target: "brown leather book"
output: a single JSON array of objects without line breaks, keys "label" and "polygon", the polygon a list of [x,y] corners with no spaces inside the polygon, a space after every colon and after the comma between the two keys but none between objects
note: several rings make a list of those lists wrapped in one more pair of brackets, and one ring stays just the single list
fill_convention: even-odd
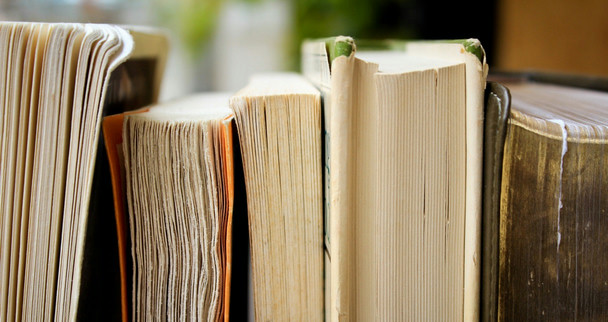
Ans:
[{"label": "brown leather book", "polygon": [[[507,122],[502,164],[500,189],[496,187],[496,180],[488,181],[492,189],[500,194],[497,222],[491,222],[498,209],[493,208],[484,216],[492,224],[484,241],[484,249],[489,248],[488,257],[484,259],[484,271],[490,279],[484,279],[483,320],[604,320],[608,312],[608,241],[604,234],[608,219],[606,215],[608,208],[608,150],[606,146],[608,135],[608,94],[597,90],[605,88],[606,80],[559,76],[553,77],[540,74],[529,74],[506,83],[511,93],[511,108]],[[562,85],[547,84],[551,81]],[[590,90],[576,87],[595,88]],[[564,86],[569,83],[577,86]]]}]

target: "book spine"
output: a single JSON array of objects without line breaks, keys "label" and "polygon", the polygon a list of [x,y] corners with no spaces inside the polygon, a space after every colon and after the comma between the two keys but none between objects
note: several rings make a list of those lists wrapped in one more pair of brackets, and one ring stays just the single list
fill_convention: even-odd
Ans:
[{"label": "book spine", "polygon": [[330,299],[332,307],[329,321],[347,321],[352,318],[348,315],[352,309],[354,299],[352,286],[353,282],[354,257],[352,253],[352,238],[354,224],[350,212],[351,198],[351,181],[350,170],[353,165],[350,157],[352,146],[343,142],[351,142],[350,137],[352,130],[352,114],[350,110],[353,98],[352,91],[355,58],[353,54],[349,56],[340,56],[332,61],[331,96],[330,106],[331,110],[331,133],[330,148],[331,153],[330,162],[331,171],[330,176],[330,223],[331,229],[330,233],[332,262],[331,271],[331,289]]}]

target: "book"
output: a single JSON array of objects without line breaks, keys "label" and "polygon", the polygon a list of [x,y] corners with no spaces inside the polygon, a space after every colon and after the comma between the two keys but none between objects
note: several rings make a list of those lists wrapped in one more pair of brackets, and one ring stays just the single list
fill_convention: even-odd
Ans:
[{"label": "book", "polygon": [[[605,108],[608,104],[606,81],[571,77],[548,77],[544,75],[532,74],[518,79],[502,79],[511,92],[509,118],[505,119],[506,133],[502,166],[498,221],[498,255],[494,263],[497,276],[492,285],[496,290],[495,300],[488,311],[492,320],[540,319],[557,320],[602,320],[606,314],[606,247],[602,227],[606,225],[605,213],[607,206],[603,195],[607,190],[605,149],[607,128]],[[583,89],[579,87],[592,87],[596,90]]]},{"label": "book", "polygon": [[[118,222],[125,222],[129,228],[121,227],[130,237],[130,251],[126,242],[121,243],[121,251],[132,253],[132,284],[128,286],[124,275],[122,284],[123,292],[132,294],[131,316],[133,320],[161,317],[171,320],[191,319],[216,321],[229,319],[230,290],[231,282],[232,221],[234,205],[234,158],[232,134],[232,112],[228,107],[228,95],[219,93],[194,96],[154,106],[141,111],[105,117],[104,130],[112,169]],[[125,180],[124,193],[121,179]]]},{"label": "book", "polygon": [[331,320],[393,320],[405,317],[413,320],[458,318],[469,321],[479,317],[481,235],[482,133],[485,79],[487,71],[483,49],[477,40],[446,42],[409,42],[391,41],[374,43],[372,51],[358,50],[354,41],[346,36],[303,43],[303,73],[322,91],[324,104],[325,176],[325,221],[326,319]]},{"label": "book", "polygon": [[[465,317],[465,299],[479,299],[479,264],[474,262],[480,255],[480,210],[476,209],[476,217],[473,268],[476,281],[465,281],[466,263],[462,254],[465,250],[466,199],[467,165],[475,161],[481,174],[481,148],[467,156],[466,119],[467,98],[482,96],[487,68],[483,63],[483,52],[475,40],[468,43],[477,52],[464,51],[463,43],[434,43],[440,57],[451,50],[453,56],[435,58],[396,51],[360,52],[359,65],[351,74],[332,69],[332,77],[344,77],[340,80],[331,80],[354,92],[328,92],[324,84],[312,82],[317,88],[295,75],[268,75],[254,78],[249,85],[230,99],[240,143],[248,208],[252,271],[254,311],[256,318],[264,320],[298,318],[323,320],[323,244],[330,245],[336,237],[327,229],[333,222],[331,205],[325,215],[326,235],[322,235],[323,171],[321,92],[325,99],[341,95],[350,101],[340,116],[357,118],[365,128],[354,134],[361,142],[351,142],[350,133],[339,140],[332,135],[330,141],[346,147],[355,146],[359,149],[353,159],[369,159],[357,168],[357,174],[368,178],[355,193],[368,204],[352,206],[365,222],[359,225],[371,229],[354,242],[369,247],[357,251],[357,264],[369,268],[383,248],[396,252],[385,256],[388,268],[398,271],[412,268],[394,258],[406,253],[408,245],[418,243],[409,249],[413,253],[426,246],[417,256],[427,253],[429,261],[416,258],[411,265],[428,265],[428,269],[438,266],[427,276],[415,272],[395,282],[387,280],[395,275],[381,270],[381,266],[371,273],[379,272],[377,289],[364,290],[373,280],[360,275],[357,287],[372,294],[384,294],[390,302],[384,307],[372,307],[378,300],[372,296],[359,296],[360,315],[373,314],[396,318],[407,311],[421,318],[435,313]],[[383,226],[375,226],[373,214],[408,212],[406,207],[391,204],[409,194],[420,199],[418,225],[425,229],[428,206],[429,226],[435,235],[416,236],[417,231],[405,232],[411,235],[407,243],[395,240],[404,232],[389,230],[395,225],[388,219]],[[153,298],[156,310],[143,309],[141,295],[133,284],[133,312],[166,315],[163,309],[171,295]],[[400,186],[404,176],[420,170],[428,172],[430,179],[418,178],[428,195]],[[438,297],[439,304],[428,303],[428,308],[416,311],[407,306],[424,305],[414,293],[411,301],[403,301],[401,292],[416,292],[415,288],[422,289],[427,299]],[[337,172],[332,166],[334,152],[341,150],[327,143],[326,133],[325,158],[331,165],[325,165],[327,184],[334,188],[333,176]],[[396,160],[391,151],[413,145],[423,151],[424,158],[413,160],[405,154]],[[335,267],[329,265],[330,254],[326,251],[325,300],[334,300],[328,295]],[[332,119],[332,129],[348,124],[336,118],[329,101],[324,112],[325,120]],[[346,54],[357,63],[352,40],[338,39],[335,49],[346,43]],[[178,112],[184,102],[173,102],[165,111],[164,122],[172,121],[169,115]],[[167,186],[146,188],[153,194],[141,197],[151,203]],[[392,142],[390,146],[377,151],[373,146],[383,147],[379,140],[362,141],[366,134]],[[382,130],[378,116],[383,112],[396,123]],[[479,118],[483,110],[483,100],[473,100],[475,115]],[[136,209],[130,196],[127,209],[133,225]],[[151,136],[139,143],[158,147],[159,138]],[[326,54],[312,57],[322,63],[329,61],[324,41],[321,48]],[[470,73],[477,73],[478,78],[468,77],[466,58],[474,59]],[[158,167],[148,175],[163,177],[167,167]],[[364,244],[376,231],[387,238]],[[373,80],[385,76],[381,89],[376,92]],[[333,262],[346,267],[352,259],[343,257]],[[358,115],[357,104],[376,115]],[[403,287],[413,281],[427,281],[425,286]],[[430,307],[446,305],[445,312],[431,312]],[[133,182],[145,181],[144,173],[129,178]],[[408,135],[395,129],[404,124],[412,132]],[[176,156],[176,146],[169,145],[166,152]],[[142,118],[149,111],[123,117]],[[161,270],[163,263],[152,263],[152,270]],[[481,208],[480,183],[475,187]],[[164,197],[165,202],[172,204],[181,200]],[[124,125],[121,133],[125,140],[129,134]],[[330,191],[326,195],[326,201],[337,196]],[[393,195],[384,185],[392,182]],[[133,255],[134,262],[140,261],[141,253]],[[432,247],[443,247],[441,251],[431,253]],[[425,162],[436,162],[427,171]],[[432,50],[420,43],[420,51]],[[405,100],[402,93],[415,93]],[[131,231],[132,248],[137,244]],[[445,288],[435,287],[433,278]],[[432,210],[431,204],[444,205]],[[368,218],[357,207],[367,210]],[[141,279],[134,268],[134,279]],[[316,74],[304,73],[312,79]],[[415,125],[426,122],[426,127]],[[434,150],[425,147],[434,144]],[[431,111],[425,115],[418,111]],[[477,283],[469,289],[464,287]],[[149,211],[144,209],[139,216]]]},{"label": "book", "polygon": [[[254,77],[249,86],[231,97],[228,110],[228,94],[203,94],[105,118],[103,125],[112,172],[117,222],[122,223],[118,235],[130,236],[130,244],[126,241],[119,243],[124,258],[130,250],[133,269],[128,273],[127,261],[122,263],[122,294],[130,294],[132,303],[129,310],[134,321],[155,315],[172,320],[195,318],[199,320],[228,320],[230,313],[231,288],[243,290],[244,285],[232,285],[233,268],[246,275],[246,266],[236,267],[232,265],[232,245],[244,242],[232,236],[232,218],[249,219],[253,290],[256,317],[260,319],[323,319],[323,265],[320,104],[320,93],[300,76],[293,74],[273,74]],[[240,137],[239,142],[233,143],[231,130],[234,120]],[[246,205],[237,213],[232,211],[237,204]],[[242,163],[232,157],[242,152]],[[242,169],[243,175],[234,175],[237,167]],[[247,187],[237,191],[234,187],[243,184]],[[205,232],[206,239],[193,232]],[[201,279],[210,286],[199,286]]]},{"label": "book", "polygon": [[119,306],[110,304],[117,289],[105,281],[118,277],[111,262],[117,263],[116,237],[107,232],[99,233],[98,229],[115,223],[103,216],[103,198],[108,196],[100,188],[104,156],[98,158],[100,121],[103,114],[146,105],[156,101],[166,58],[166,39],[162,34],[141,28],[124,28],[106,25],[78,24],[4,23],[0,24],[0,100],[2,104],[0,122],[1,147],[0,160],[0,206],[1,210],[0,235],[0,320],[70,320],[87,318],[102,312],[109,318],[120,316]]},{"label": "book", "polygon": [[0,276],[0,319],[86,320],[101,316],[122,321],[156,318],[226,321],[246,308],[246,265],[250,262],[254,318],[262,320],[349,320],[398,319],[427,320],[602,319],[606,314],[606,244],[603,237],[606,182],[607,80],[527,74],[523,79],[500,79],[506,86],[486,81],[487,69],[484,50],[477,40],[435,41],[357,41],[343,36],[305,42],[302,47],[303,74],[273,74],[254,77],[248,86],[237,93],[202,94],[158,104],[158,92],[166,58],[167,40],[158,30],[87,24],[0,23]]},{"label": "book", "polygon": [[239,134],[247,197],[251,253],[253,296],[255,319],[267,321],[303,320],[320,321],[324,320],[323,303],[323,216],[321,106],[320,92],[301,76],[294,74],[270,74],[254,76],[246,87],[235,94],[230,100]]}]

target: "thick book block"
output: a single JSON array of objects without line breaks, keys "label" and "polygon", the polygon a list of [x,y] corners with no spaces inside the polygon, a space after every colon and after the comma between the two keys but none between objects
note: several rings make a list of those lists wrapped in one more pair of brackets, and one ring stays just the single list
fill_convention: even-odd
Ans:
[{"label": "thick book block", "polygon": [[246,189],[251,251],[251,264],[254,310],[256,320],[269,321],[302,320],[323,322],[323,257],[322,212],[323,208],[321,134],[321,103],[319,91],[300,75],[278,73],[253,76],[248,86],[236,93],[230,100],[230,106],[234,112],[240,140]]},{"label": "thick book block", "polygon": [[504,150],[500,206],[499,263],[497,317],[501,321],[524,320],[604,320],[608,313],[606,304],[608,300],[608,242],[604,228],[608,223],[608,202],[606,198],[608,191],[608,115],[606,111],[608,97],[606,93],[545,84],[525,83],[508,83],[513,97]]},{"label": "thick book block", "polygon": [[323,99],[324,166],[325,184],[325,275],[326,319],[331,321],[383,319],[393,320],[405,317],[414,320],[455,318],[468,321],[478,319],[480,298],[482,162],[484,88],[487,69],[483,49],[477,40],[425,42],[377,41],[367,50],[347,36],[305,42],[302,47],[303,73],[321,92]]},{"label": "thick book block", "polygon": [[550,320],[565,319],[596,319],[608,313],[606,305],[608,288],[608,239],[603,228],[608,226],[608,197],[608,159],[605,139],[585,135],[585,132],[569,133],[569,139],[563,138],[563,124],[549,122],[544,128],[515,115],[511,119],[505,147],[501,213],[501,273],[499,289],[500,318],[506,320],[526,320],[532,317],[544,317]]},{"label": "thick book block", "polygon": [[3,22],[0,26],[0,215],[0,320],[63,320],[86,319],[103,313],[112,318],[120,318],[120,299],[117,242],[113,219],[105,216],[111,203],[106,159],[100,134],[101,117],[105,114],[133,109],[157,101],[167,48],[166,38],[156,31],[134,28],[89,24],[58,24]]}]

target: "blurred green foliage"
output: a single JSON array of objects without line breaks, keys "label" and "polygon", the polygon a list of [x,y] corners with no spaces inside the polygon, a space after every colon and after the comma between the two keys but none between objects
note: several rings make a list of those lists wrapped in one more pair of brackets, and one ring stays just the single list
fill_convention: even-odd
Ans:
[{"label": "blurred green foliage", "polygon": [[317,38],[341,35],[347,35],[355,38],[380,39],[390,38],[403,39],[410,39],[416,37],[415,31],[416,15],[416,0],[293,0],[294,20],[293,26],[294,32],[290,47],[290,56],[294,59],[291,63],[292,67],[297,69],[299,65],[299,57],[300,45],[303,40],[309,38]]},{"label": "blurred green foliage", "polygon": [[177,33],[187,50],[193,57],[197,57],[205,47],[213,33],[218,20],[221,8],[224,0],[154,0],[159,20],[163,25]]},{"label": "blurred green foliage", "polygon": [[[309,38],[317,38],[341,35],[347,35],[355,38],[382,39],[388,38],[409,39],[415,37],[416,9],[416,0],[284,0],[291,1],[293,34],[290,38],[288,51],[291,58],[289,64],[292,69],[299,69],[300,45],[303,40]],[[226,0],[153,0],[160,20],[165,26],[176,32],[181,39],[189,53],[196,57],[205,47],[213,33],[223,4]],[[234,0],[250,3],[257,3],[277,0]]]}]

